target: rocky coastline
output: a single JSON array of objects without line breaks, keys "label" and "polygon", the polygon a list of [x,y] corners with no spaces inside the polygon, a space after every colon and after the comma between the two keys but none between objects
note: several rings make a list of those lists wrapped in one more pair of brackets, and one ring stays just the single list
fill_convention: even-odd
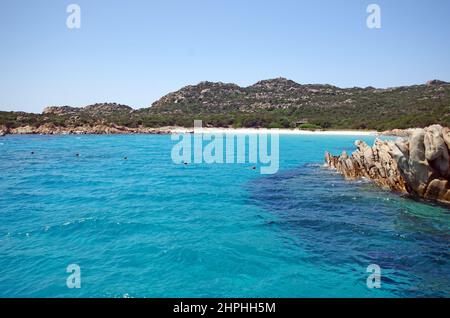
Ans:
[{"label": "rocky coastline", "polygon": [[0,126],[0,137],[8,134],[29,135],[33,134],[48,135],[60,135],[73,134],[77,135],[88,134],[96,134],[100,135],[109,134],[169,134],[173,131],[171,127],[154,128],[140,127],[135,128],[116,125],[112,124],[108,125],[103,124],[68,127],[56,126],[52,124],[45,124],[37,127],[26,125],[28,126],[22,126],[15,128],[8,128],[4,126]]},{"label": "rocky coastline", "polygon": [[413,197],[434,201],[450,205],[450,149],[450,129],[439,125],[433,125],[426,128],[409,129],[404,131],[402,137],[394,141],[384,141],[377,139],[372,147],[361,141],[354,142],[358,150],[349,155],[345,152],[338,156],[334,156],[326,151],[325,155],[325,162],[327,166],[338,171],[346,178],[352,180],[360,178],[366,178],[372,180],[380,186],[396,192],[408,194]]}]

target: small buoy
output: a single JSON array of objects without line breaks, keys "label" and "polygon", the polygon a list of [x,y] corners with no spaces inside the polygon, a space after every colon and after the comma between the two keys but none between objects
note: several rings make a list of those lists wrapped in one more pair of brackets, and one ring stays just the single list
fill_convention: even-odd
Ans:
[{"label": "small buoy", "polygon": [[34,154],[34,151],[31,151],[31,154]]},{"label": "small buoy", "polygon": [[124,156],[124,160],[127,160],[129,158],[125,157]]},{"label": "small buoy", "polygon": [[76,156],[79,157],[79,153],[76,153]]}]

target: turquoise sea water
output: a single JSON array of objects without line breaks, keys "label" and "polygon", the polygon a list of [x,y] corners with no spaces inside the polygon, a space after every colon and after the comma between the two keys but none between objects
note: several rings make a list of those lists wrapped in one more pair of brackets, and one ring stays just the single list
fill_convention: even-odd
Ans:
[{"label": "turquoise sea water", "polygon": [[[395,297],[450,296],[450,215],[447,209],[413,201],[379,189],[367,182],[348,182],[335,173],[322,167],[324,151],[352,150],[355,136],[280,136],[280,171],[274,175],[261,175],[248,164],[174,165],[169,154],[174,143],[169,136],[132,135],[128,136],[7,136],[0,139],[0,297],[325,297]],[[366,267],[377,263],[382,269],[381,289],[368,289]],[[81,269],[81,289],[69,289],[66,285],[68,264],[78,264]],[[373,137],[360,137],[371,143]]]}]

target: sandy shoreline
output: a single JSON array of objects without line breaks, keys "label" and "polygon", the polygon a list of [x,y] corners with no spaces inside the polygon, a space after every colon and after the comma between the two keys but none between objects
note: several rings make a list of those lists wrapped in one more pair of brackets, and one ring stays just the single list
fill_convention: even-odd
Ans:
[{"label": "sandy shoreline", "polygon": [[[195,134],[196,133],[223,134],[274,134],[274,133],[286,135],[335,135],[358,136],[375,136],[380,134],[376,131],[340,130],[318,130],[314,131],[294,129],[285,129],[245,128],[239,128],[235,129],[231,128],[203,128],[199,129],[195,129]],[[173,128],[175,129],[170,129],[171,133],[190,133],[194,131],[194,128]]]},{"label": "sandy shoreline", "polygon": [[357,130],[312,130],[264,128],[218,128],[198,127],[200,128],[171,126],[156,128],[146,128],[144,127],[132,128],[114,125],[115,126],[98,125],[91,127],[84,126],[67,128],[68,127],[58,127],[42,125],[38,127],[25,126],[8,129],[0,129],[0,136],[7,134],[16,135],[28,135],[32,134],[47,135],[73,135],[90,134],[94,135],[127,134],[181,134],[188,133],[219,134],[269,134],[292,135],[320,135],[355,136],[375,136],[381,134],[377,131]]}]

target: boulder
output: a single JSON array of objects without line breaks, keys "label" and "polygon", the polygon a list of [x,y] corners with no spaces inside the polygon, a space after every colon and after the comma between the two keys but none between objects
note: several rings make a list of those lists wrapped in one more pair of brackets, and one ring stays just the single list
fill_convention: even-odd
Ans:
[{"label": "boulder", "polygon": [[423,196],[427,186],[428,179],[432,172],[430,167],[428,163],[425,159],[425,144],[424,146],[425,133],[423,129],[416,129],[412,134],[409,140],[409,158],[405,161],[401,161],[406,165],[400,166],[402,175],[405,177],[406,181],[414,193],[415,192],[418,196]]},{"label": "boulder", "polygon": [[438,125],[434,125],[425,129],[425,136],[424,140],[425,152],[425,157],[430,166],[438,172],[443,176],[447,176],[449,171],[449,152],[443,136],[443,130],[442,126]]},{"label": "boulder", "polygon": [[2,125],[0,125],[0,136],[5,136],[9,131],[9,130],[6,126]]},{"label": "boulder", "polygon": [[450,202],[450,184],[448,180],[434,179],[429,184],[425,193],[424,198],[444,202]]},{"label": "boulder", "polygon": [[448,149],[450,149],[450,128],[444,127],[442,130],[443,137],[444,141],[446,144]]}]

